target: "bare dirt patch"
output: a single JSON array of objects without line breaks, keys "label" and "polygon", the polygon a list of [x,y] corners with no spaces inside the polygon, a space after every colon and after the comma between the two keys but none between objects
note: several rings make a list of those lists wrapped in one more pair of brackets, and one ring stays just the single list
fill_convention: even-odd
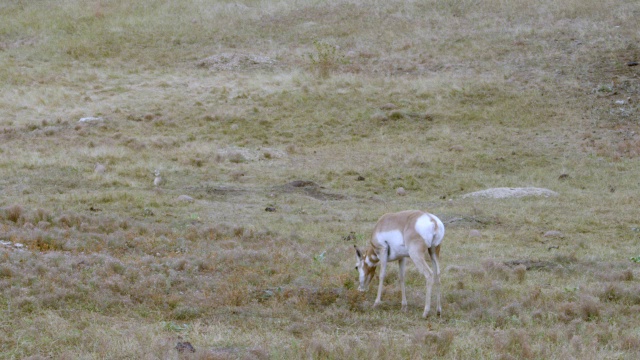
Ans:
[{"label": "bare dirt patch", "polygon": [[220,54],[212,55],[198,62],[197,66],[203,68],[222,71],[232,71],[254,69],[270,69],[276,64],[275,60],[266,56],[253,54],[235,53],[222,53]]},{"label": "bare dirt patch", "polygon": [[218,150],[218,154],[221,158],[225,158],[232,162],[238,163],[243,162],[254,161],[277,158],[283,158],[287,156],[286,152],[278,149],[272,148],[251,149],[242,147],[229,147]]},{"label": "bare dirt patch", "polygon": [[267,195],[276,193],[283,194],[297,194],[307,196],[321,201],[334,200],[345,200],[347,197],[343,195],[327,191],[325,187],[321,186],[314,182],[302,180],[296,180],[282,185],[264,188],[254,187],[250,187],[246,188],[221,185],[208,185],[204,187],[196,188],[190,188],[191,191],[203,191],[207,194],[216,197],[238,196],[251,193]]},{"label": "bare dirt patch", "polygon": [[282,186],[277,186],[274,190],[284,193],[296,193],[305,195],[314,198],[318,200],[342,200],[346,198],[344,195],[332,193],[328,192],[324,190],[325,188],[311,181],[297,180],[288,183]]},{"label": "bare dirt patch", "polygon": [[540,260],[525,259],[523,260],[517,260],[507,261],[503,263],[509,267],[514,268],[522,265],[528,270],[550,270],[557,269],[563,266],[555,262]]}]

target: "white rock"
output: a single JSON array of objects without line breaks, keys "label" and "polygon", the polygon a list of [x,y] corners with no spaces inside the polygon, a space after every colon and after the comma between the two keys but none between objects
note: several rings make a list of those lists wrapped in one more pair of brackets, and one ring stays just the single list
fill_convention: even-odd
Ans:
[{"label": "white rock", "polygon": [[474,229],[469,232],[469,237],[481,237],[482,235],[480,231],[475,229]]},{"label": "white rock", "polygon": [[406,195],[406,190],[402,187],[398,187],[396,190],[396,194],[400,196],[402,196]]},{"label": "white rock", "polygon": [[156,187],[160,186],[163,182],[163,180],[161,176],[160,177],[160,173],[159,169],[156,169],[154,172],[155,177],[153,182]]},{"label": "white rock", "polygon": [[84,117],[80,119],[79,122],[90,122],[101,121],[104,119],[101,117]]},{"label": "white rock", "polygon": [[194,198],[191,197],[187,195],[181,195],[176,199],[179,201],[190,202],[194,202]]},{"label": "white rock", "polygon": [[460,197],[465,198],[476,198],[480,197],[489,198],[501,199],[506,198],[516,198],[530,196],[541,196],[545,197],[558,196],[559,194],[555,192],[548,189],[531,187],[525,188],[493,188],[475,192],[465,194]]},{"label": "white rock", "polygon": [[104,174],[106,170],[106,166],[100,163],[96,163],[95,167],[94,168],[94,172],[97,174]]}]

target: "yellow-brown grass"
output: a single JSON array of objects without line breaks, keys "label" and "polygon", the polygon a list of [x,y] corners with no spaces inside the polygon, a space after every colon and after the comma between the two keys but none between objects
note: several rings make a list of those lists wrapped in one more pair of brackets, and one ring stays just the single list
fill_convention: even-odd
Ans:
[{"label": "yellow-brown grass", "polygon": [[[493,358],[508,359],[589,358],[637,358],[640,353],[640,277],[637,262],[640,230],[638,206],[640,67],[626,65],[640,59],[638,1],[465,1],[275,1],[219,2],[150,0],[130,1],[71,0],[54,2],[5,1],[0,7],[0,331],[0,358],[200,358],[204,359],[357,358]],[[426,209],[444,220],[447,230],[441,253],[443,316],[420,319],[425,281],[410,264],[407,275],[409,312],[401,312],[396,268],[391,268],[383,306],[372,310],[373,294],[356,292],[353,244],[363,246],[381,214],[406,209]],[[548,187],[561,195],[549,198],[463,199],[460,195],[488,187]],[[162,169],[163,187],[153,187],[154,169]],[[181,342],[191,343],[196,352],[179,352]],[[94,173],[95,163],[105,164],[105,172]],[[190,195],[194,202],[178,201],[179,195]],[[545,237],[553,229],[564,236]],[[395,195],[400,186],[407,196]]]}]

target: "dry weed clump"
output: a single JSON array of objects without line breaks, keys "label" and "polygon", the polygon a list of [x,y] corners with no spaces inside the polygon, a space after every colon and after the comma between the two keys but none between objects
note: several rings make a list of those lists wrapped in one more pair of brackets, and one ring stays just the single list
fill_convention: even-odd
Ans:
[{"label": "dry weed clump", "polygon": [[307,354],[309,358],[318,359],[331,359],[334,353],[333,346],[325,341],[321,339],[314,339],[312,338],[306,346],[307,350]]},{"label": "dry weed clump", "polygon": [[19,205],[13,205],[9,207],[4,209],[4,218],[17,224],[19,220],[20,220],[22,216],[24,211],[22,207]]},{"label": "dry weed clump", "polygon": [[499,331],[494,334],[494,344],[495,350],[499,358],[504,359],[530,359],[536,357],[536,353],[532,347],[530,335],[522,329],[514,329],[510,330]]},{"label": "dry weed clump", "polygon": [[512,274],[512,270],[503,263],[499,263],[493,260],[486,260],[482,265],[485,271],[491,276],[495,276],[505,281],[509,281]]},{"label": "dry weed clump", "polygon": [[[181,319],[192,318],[202,313],[199,302],[207,303],[196,294],[204,286],[200,282],[198,266],[188,264],[186,260],[163,263],[161,259],[146,259],[147,266],[141,268],[104,255],[74,255],[50,251],[50,256],[34,258],[27,262],[17,261],[10,257],[10,262],[3,274],[11,274],[10,280],[20,288],[29,289],[27,296],[19,295],[15,300],[26,305],[33,311],[40,309],[59,309],[84,303],[91,304],[102,311],[132,304],[143,304],[151,308],[161,308],[167,304],[176,309],[172,316]],[[178,295],[176,300],[166,299],[169,294]],[[9,255],[19,260],[19,253]],[[175,305],[170,305],[173,300]]]},{"label": "dry weed clump", "polygon": [[636,354],[640,353],[640,336],[638,335],[625,335],[621,338],[620,343],[620,348],[626,351],[631,351]]},{"label": "dry weed clump", "polygon": [[0,278],[11,278],[13,275],[13,268],[5,264],[4,263],[1,267],[0,265]]},{"label": "dry weed clump", "polygon": [[219,306],[228,306],[239,307],[247,304],[250,300],[249,292],[246,285],[242,280],[242,278],[236,275],[230,277],[231,283],[219,286],[215,288],[212,294],[215,300],[215,304]]},{"label": "dry weed clump", "polygon": [[585,295],[580,297],[579,301],[561,303],[557,306],[558,310],[559,319],[564,322],[568,323],[576,319],[579,319],[585,321],[594,321],[599,318],[602,310],[602,305],[597,298]]},{"label": "dry weed clump", "polygon": [[455,330],[449,328],[439,331],[429,331],[424,329],[420,329],[415,332],[413,338],[413,344],[425,346],[427,348],[423,350],[441,357],[446,356],[451,350],[456,334]]},{"label": "dry weed clump", "polygon": [[607,282],[630,282],[634,280],[633,270],[631,268],[619,271],[612,269],[609,271],[601,272],[597,272],[593,275],[599,278]]},{"label": "dry weed clump", "polygon": [[513,270],[514,273],[516,278],[519,283],[523,283],[525,281],[526,277],[526,272],[527,270],[525,266],[521,264],[521,265],[516,266]]},{"label": "dry weed clump", "polygon": [[597,294],[600,300],[604,302],[615,303],[627,306],[634,305],[640,305],[640,287],[636,286],[629,287],[619,283],[607,283]]}]

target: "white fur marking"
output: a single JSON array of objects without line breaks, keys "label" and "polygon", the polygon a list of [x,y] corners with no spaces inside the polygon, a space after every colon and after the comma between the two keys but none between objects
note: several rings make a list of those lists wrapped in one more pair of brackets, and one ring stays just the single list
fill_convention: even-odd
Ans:
[{"label": "white fur marking", "polygon": [[434,222],[433,224],[432,219],[429,215],[425,214],[417,218],[415,225],[415,229],[418,234],[422,237],[426,244],[429,249],[432,245],[432,242],[434,238]]},{"label": "white fur marking", "polygon": [[403,236],[401,230],[394,230],[390,231],[382,232],[376,234],[376,238],[379,244],[387,244],[389,247],[389,256],[388,261],[394,261],[400,258],[409,256],[407,247],[405,245]]},{"label": "white fur marking", "polygon": [[378,263],[374,263],[369,259],[368,255],[365,259],[365,262],[367,266],[371,267],[375,267],[377,264]]}]

